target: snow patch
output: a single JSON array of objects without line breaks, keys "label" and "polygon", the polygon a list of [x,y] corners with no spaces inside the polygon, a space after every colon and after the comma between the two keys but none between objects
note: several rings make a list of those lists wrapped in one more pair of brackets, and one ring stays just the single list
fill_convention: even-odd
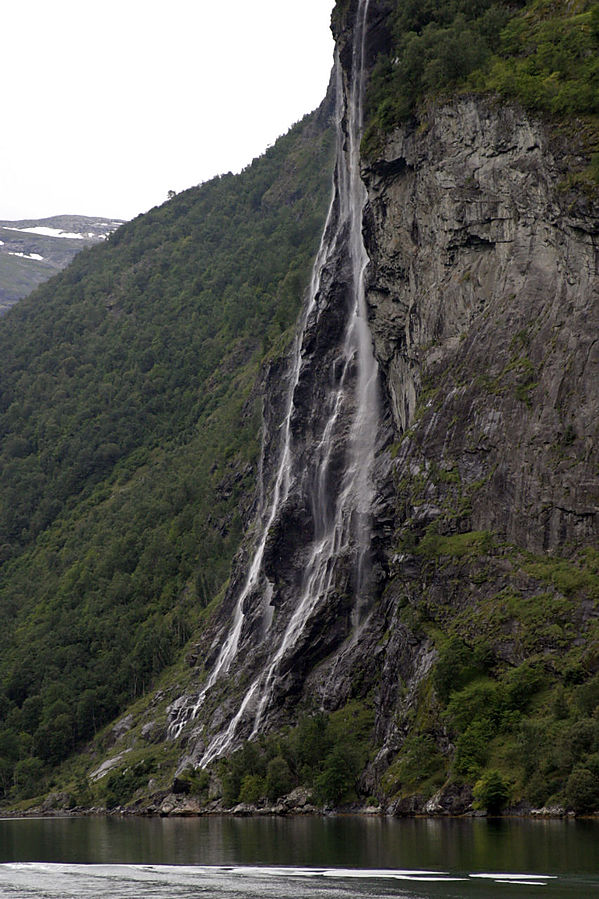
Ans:
[{"label": "snow patch", "polygon": [[7,255],[15,256],[27,259],[39,261],[43,261],[44,257],[38,254],[34,253],[30,254],[26,254],[21,252],[12,252],[8,251]]},{"label": "snow patch", "polygon": [[[56,228],[41,226],[35,226],[22,228],[2,226],[6,230],[37,235],[42,236],[55,237],[67,239],[85,240],[92,239],[106,239],[107,235],[89,231],[84,233],[74,232],[69,232]],[[119,225],[115,222],[114,224],[104,226],[111,231],[115,230]]]},{"label": "snow patch", "polygon": [[66,232],[60,229],[53,228],[42,226],[38,226],[26,228],[5,227],[5,229],[22,233],[28,233],[43,236],[56,237],[72,239],[87,239],[85,234]]}]

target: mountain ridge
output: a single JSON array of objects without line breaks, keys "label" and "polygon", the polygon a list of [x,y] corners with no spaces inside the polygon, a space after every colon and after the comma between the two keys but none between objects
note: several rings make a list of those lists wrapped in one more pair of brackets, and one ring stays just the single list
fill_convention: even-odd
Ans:
[{"label": "mountain ridge", "polygon": [[123,220],[71,215],[59,215],[38,219],[0,220],[0,316],[18,301],[71,262],[75,255],[85,247],[105,239],[122,224]]}]

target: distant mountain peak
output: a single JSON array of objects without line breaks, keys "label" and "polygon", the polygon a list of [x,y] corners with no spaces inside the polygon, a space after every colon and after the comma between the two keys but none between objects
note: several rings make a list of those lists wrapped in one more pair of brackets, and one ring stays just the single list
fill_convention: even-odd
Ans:
[{"label": "distant mountain peak", "polygon": [[73,215],[60,215],[40,219],[0,220],[0,315],[39,285],[68,265],[77,253],[86,246],[106,240],[108,236],[125,222],[119,219]]}]

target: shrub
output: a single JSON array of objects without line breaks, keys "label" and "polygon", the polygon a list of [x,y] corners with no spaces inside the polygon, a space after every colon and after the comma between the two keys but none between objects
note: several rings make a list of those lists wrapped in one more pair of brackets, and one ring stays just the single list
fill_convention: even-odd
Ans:
[{"label": "shrub", "polygon": [[427,733],[413,736],[407,739],[401,751],[399,764],[397,768],[398,777],[402,784],[416,784],[445,771],[445,759],[439,751],[432,735]]},{"label": "shrub", "polygon": [[546,678],[541,666],[527,662],[509,671],[507,678],[507,693],[506,697],[508,705],[514,709],[522,710],[526,708],[534,695],[544,686]]},{"label": "shrub", "polygon": [[16,763],[14,771],[14,780],[18,795],[22,798],[29,798],[40,794],[43,789],[43,762],[38,758],[30,757],[21,760]]},{"label": "shrub", "polygon": [[528,799],[535,807],[539,808],[544,806],[552,792],[551,784],[545,774],[537,769],[533,774],[526,788],[526,795]]},{"label": "shrub", "polygon": [[348,748],[336,746],[328,756],[322,773],[315,780],[315,794],[317,801],[323,804],[337,804],[354,791],[357,772],[356,758]]},{"label": "shrub", "polygon": [[575,762],[583,758],[585,755],[599,751],[599,721],[593,718],[586,718],[573,723],[567,732],[566,739],[569,745],[572,759]]},{"label": "shrub", "polygon": [[599,675],[595,675],[585,683],[580,685],[575,692],[575,702],[578,708],[586,715],[590,716],[599,705]]},{"label": "shrub", "polygon": [[599,775],[584,767],[577,767],[569,776],[566,787],[566,801],[578,815],[594,811],[599,808]]},{"label": "shrub", "polygon": [[447,718],[457,730],[464,731],[474,720],[487,721],[491,730],[495,731],[498,727],[505,704],[505,695],[502,685],[493,680],[481,678],[466,685],[460,692],[454,693],[447,707]]},{"label": "shrub", "polygon": [[494,729],[488,720],[477,720],[470,724],[457,741],[454,763],[455,772],[459,775],[470,778],[476,777],[487,760],[489,743],[494,735]]},{"label": "shrub", "polygon": [[280,755],[272,759],[268,764],[266,778],[266,794],[271,801],[274,801],[290,792],[293,787],[293,779],[287,761]]},{"label": "shrub", "polygon": [[242,781],[241,788],[239,794],[239,798],[241,802],[249,804],[254,804],[264,797],[267,792],[266,784],[263,778],[258,775],[246,775]]},{"label": "shrub", "polygon": [[491,770],[476,782],[473,791],[475,800],[479,807],[486,809],[488,813],[493,814],[499,813],[503,809],[507,803],[509,798],[509,788],[502,776],[497,770]]},{"label": "shrub", "polygon": [[486,672],[491,666],[493,662],[492,652],[486,644],[482,644],[473,649],[469,646],[459,637],[453,636],[440,648],[438,660],[433,673],[433,684],[441,703],[447,703],[452,692],[460,690],[475,678]]},{"label": "shrub", "polygon": [[237,772],[228,771],[227,773],[223,775],[221,780],[222,788],[222,800],[225,807],[230,808],[238,803],[241,786],[241,781]]},{"label": "shrub", "polygon": [[104,796],[107,808],[112,808],[123,805],[131,800],[136,791],[147,784],[148,778],[155,768],[154,760],[146,759],[131,766],[117,771],[107,776],[104,788]]},{"label": "shrub", "polygon": [[298,768],[310,771],[318,770],[322,765],[323,761],[330,749],[332,744],[328,717],[321,712],[311,715],[302,716],[293,732],[291,739],[291,749],[297,761]]},{"label": "shrub", "polygon": [[189,784],[189,789],[192,794],[199,796],[207,796],[210,784],[210,776],[207,770],[203,769],[195,769],[189,765],[179,776],[179,780],[183,781]]}]

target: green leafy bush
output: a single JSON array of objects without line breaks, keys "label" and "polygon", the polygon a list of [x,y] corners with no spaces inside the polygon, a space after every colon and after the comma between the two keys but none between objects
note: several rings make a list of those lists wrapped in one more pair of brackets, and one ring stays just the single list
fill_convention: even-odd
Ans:
[{"label": "green leafy bush", "polygon": [[34,757],[28,757],[17,762],[14,769],[14,783],[17,794],[20,798],[28,798],[39,795],[43,792],[44,784],[44,766],[41,759]]},{"label": "green leafy bush", "polygon": [[517,100],[527,107],[561,116],[596,115],[599,110],[599,70],[598,3],[584,0],[573,8],[571,4],[556,4],[547,0],[524,0],[512,3],[483,0],[472,2],[453,0],[419,3],[395,0],[390,50],[377,58],[368,93],[369,121],[364,140],[365,153],[374,153],[378,144],[378,136],[412,115],[417,105],[424,97],[458,89],[497,91]]},{"label": "green leafy bush", "polygon": [[285,733],[264,737],[257,741],[247,742],[227,759],[218,761],[224,805],[230,807],[241,801],[251,803],[267,798],[273,803],[300,785],[313,790],[315,799],[324,804],[335,803],[356,798],[357,780],[365,765],[372,742],[373,711],[365,704],[354,701],[330,715],[320,712],[303,715],[296,726]]},{"label": "green leafy bush", "polygon": [[499,772],[495,770],[490,770],[481,779],[476,782],[473,791],[475,799],[479,807],[486,809],[489,814],[498,814],[506,805],[509,799],[509,787]]},{"label": "green leafy bush", "polygon": [[267,797],[273,801],[278,799],[290,792],[294,785],[293,777],[286,759],[281,756],[277,756],[270,760],[267,767],[265,784]]},{"label": "green leafy bush", "polygon": [[594,772],[584,767],[576,767],[568,778],[565,794],[568,805],[578,814],[583,814],[599,810],[599,772]]},{"label": "green leafy bush", "polygon": [[408,738],[402,747],[398,762],[396,766],[396,775],[402,786],[411,785],[417,786],[429,778],[434,778],[438,781],[443,779],[446,765],[445,759],[439,750],[432,734],[426,733],[422,734],[416,734]]},{"label": "green leafy bush", "polygon": [[254,804],[258,802],[263,798],[268,795],[269,788],[266,781],[261,776],[254,774],[248,774],[243,777],[239,793],[239,799],[241,803]]},{"label": "green leafy bush", "polygon": [[325,759],[323,769],[314,780],[314,790],[317,801],[322,804],[340,804],[344,799],[355,798],[355,781],[360,769],[356,753],[352,751],[351,747],[335,746]]},{"label": "green leafy bush", "polygon": [[470,683],[460,691],[453,693],[446,711],[447,718],[457,730],[464,731],[472,720],[487,721],[494,729],[498,728],[505,705],[505,692],[503,686],[497,682],[489,679],[479,679]]},{"label": "green leafy bush", "polygon": [[133,797],[137,790],[147,785],[148,779],[155,770],[155,763],[153,759],[146,759],[107,775],[103,789],[104,800],[108,809],[127,804]]},{"label": "green leafy bush", "polygon": [[471,780],[478,776],[481,770],[487,762],[490,742],[495,735],[496,729],[492,722],[487,719],[472,721],[458,737],[453,766],[456,774]]},{"label": "green leafy bush", "polygon": [[439,656],[433,672],[433,684],[441,702],[446,703],[452,692],[458,691],[475,678],[484,674],[492,668],[494,660],[492,652],[486,643],[480,643],[473,647],[467,645],[460,637],[453,636],[439,649]]}]

